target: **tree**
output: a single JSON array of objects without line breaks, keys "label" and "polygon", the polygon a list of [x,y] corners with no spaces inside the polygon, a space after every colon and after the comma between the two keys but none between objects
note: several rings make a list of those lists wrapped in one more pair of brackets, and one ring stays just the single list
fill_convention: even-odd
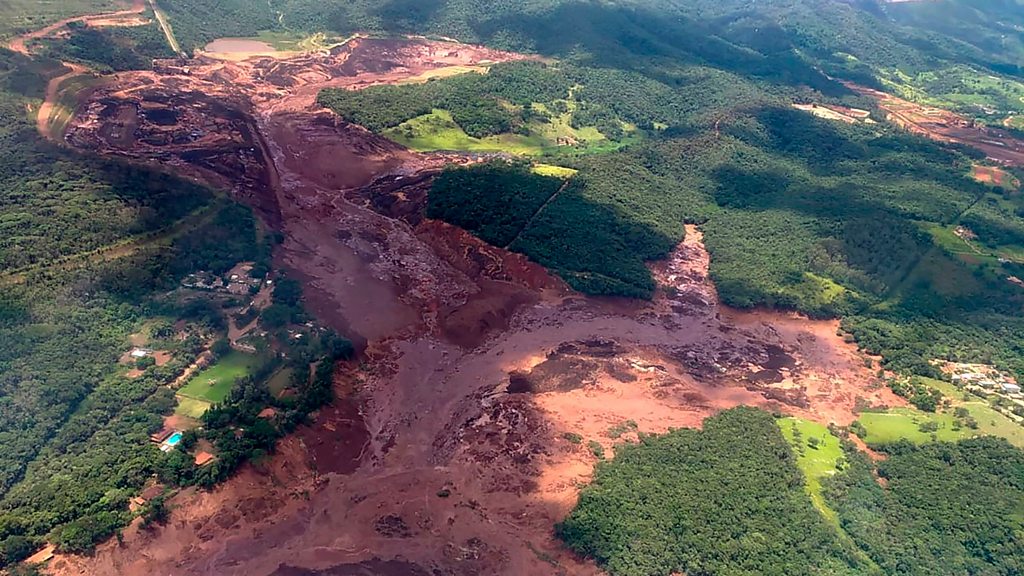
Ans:
[{"label": "tree", "polygon": [[215,341],[211,346],[211,353],[217,358],[221,358],[230,353],[232,349],[229,340],[225,338],[222,338]]},{"label": "tree", "polygon": [[143,526],[148,527],[154,523],[163,524],[169,516],[170,512],[166,504],[166,498],[163,494],[151,500],[148,504],[143,513]]}]

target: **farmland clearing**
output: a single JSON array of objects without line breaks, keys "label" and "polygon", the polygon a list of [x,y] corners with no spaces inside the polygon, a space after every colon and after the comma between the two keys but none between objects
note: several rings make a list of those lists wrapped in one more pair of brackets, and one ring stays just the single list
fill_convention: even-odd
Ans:
[{"label": "farmland clearing", "polygon": [[177,394],[182,397],[214,404],[222,402],[226,399],[237,379],[248,376],[260,361],[257,356],[233,350],[193,376],[189,382],[178,390]]},{"label": "farmland clearing", "polygon": [[805,487],[815,506],[829,521],[838,526],[838,518],[836,512],[827,505],[822,494],[822,480],[839,472],[839,464],[844,456],[840,440],[829,431],[827,427],[812,421],[791,417],[777,420],[780,429],[797,454],[797,464],[805,478]]}]

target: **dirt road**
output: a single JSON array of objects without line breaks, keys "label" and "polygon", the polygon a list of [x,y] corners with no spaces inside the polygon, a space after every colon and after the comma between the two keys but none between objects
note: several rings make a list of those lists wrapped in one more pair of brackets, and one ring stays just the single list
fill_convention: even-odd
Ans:
[{"label": "dirt road", "polygon": [[27,46],[30,41],[48,37],[69,24],[78,22],[88,24],[93,21],[107,20],[141,14],[145,9],[145,0],[132,0],[131,6],[124,10],[106,13],[78,16],[65,19],[52,24],[36,31],[13,38],[8,45],[8,49],[26,55],[30,54]]}]

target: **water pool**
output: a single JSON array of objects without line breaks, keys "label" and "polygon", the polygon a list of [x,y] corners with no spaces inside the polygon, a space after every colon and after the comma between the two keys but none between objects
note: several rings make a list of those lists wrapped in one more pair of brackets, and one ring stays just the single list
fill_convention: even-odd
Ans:
[{"label": "water pool", "polygon": [[168,438],[165,442],[168,446],[175,446],[181,442],[182,436],[182,432],[176,432]]}]

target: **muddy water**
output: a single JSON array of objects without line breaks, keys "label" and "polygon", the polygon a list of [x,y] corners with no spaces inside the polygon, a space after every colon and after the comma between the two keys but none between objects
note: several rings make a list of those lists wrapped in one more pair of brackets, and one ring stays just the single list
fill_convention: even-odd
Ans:
[{"label": "muddy water", "polygon": [[239,38],[220,38],[209,43],[204,47],[204,51],[214,53],[264,54],[276,52],[275,48],[269,44],[258,40]]}]

